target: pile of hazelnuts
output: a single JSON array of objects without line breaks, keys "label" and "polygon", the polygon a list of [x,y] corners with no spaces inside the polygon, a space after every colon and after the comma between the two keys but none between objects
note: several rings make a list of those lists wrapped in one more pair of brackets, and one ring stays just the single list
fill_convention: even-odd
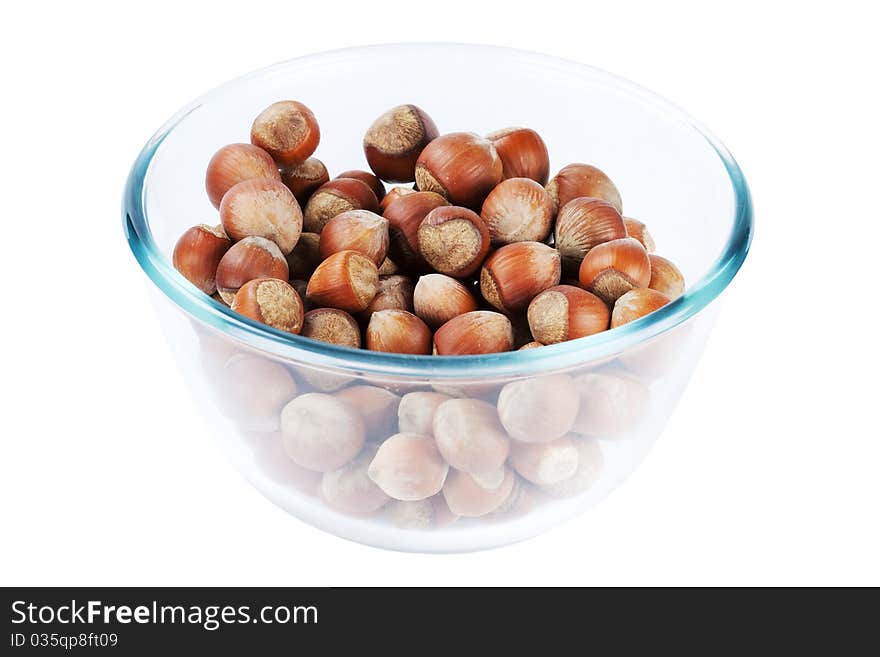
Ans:
[{"label": "pile of hazelnuts", "polygon": [[[367,130],[362,144],[370,171],[347,171],[330,180],[325,164],[313,156],[321,137],[315,115],[299,101],[280,101],[266,108],[253,122],[250,142],[223,146],[208,163],[205,190],[220,214],[220,226],[199,225],[187,230],[174,247],[173,264],[192,284],[242,315],[280,330],[340,345],[394,353],[452,355],[492,353],[536,347],[588,336],[633,321],[665,305],[684,291],[683,275],[672,262],[653,253],[654,242],[643,222],[622,216],[621,196],[610,178],[593,165],[570,163],[549,180],[549,153],[542,138],[529,128],[506,128],[481,137],[471,133],[440,134],[433,120],[419,106],[401,105],[384,112]],[[383,182],[415,184],[386,190]]]}]

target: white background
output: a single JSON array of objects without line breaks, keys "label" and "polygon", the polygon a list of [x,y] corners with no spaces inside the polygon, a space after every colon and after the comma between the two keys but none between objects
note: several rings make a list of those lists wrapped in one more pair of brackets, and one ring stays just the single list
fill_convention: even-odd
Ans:
[{"label": "white background", "polygon": [[[880,154],[876,20],[847,3],[572,2],[303,3],[15,3],[0,22],[0,135],[2,319],[2,441],[0,449],[0,584],[184,585],[545,584],[880,584],[880,432],[878,428],[878,274]],[[231,77],[293,56],[350,45],[408,40],[446,40],[509,45],[577,59],[629,78],[669,98],[705,123],[727,144],[742,165],[753,191],[757,229],[753,252],[724,298],[726,303],[703,359],[666,432],[641,468],[608,500],[574,521],[526,543],[484,553],[443,556],[396,554],[352,544],[303,525],[265,501],[238,476],[215,448],[166,349],[147,296],[147,282],[123,241],[119,215],[121,190],[131,162],[148,136],[183,103]]]}]

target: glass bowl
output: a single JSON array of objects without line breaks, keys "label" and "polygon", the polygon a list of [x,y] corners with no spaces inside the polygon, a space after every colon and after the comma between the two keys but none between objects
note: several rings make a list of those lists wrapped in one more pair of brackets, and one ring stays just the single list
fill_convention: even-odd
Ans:
[{"label": "glass bowl", "polygon": [[[633,471],[660,433],[686,385],[717,312],[717,298],[736,274],[748,251],[752,230],[751,198],[739,167],[718,140],[676,107],[640,87],[584,65],[518,50],[470,45],[427,44],[362,47],[297,58],[236,79],[192,102],[157,131],[135,161],[124,194],[124,227],[130,247],[151,282],[163,329],[185,376],[216,436],[242,474],[270,500],[309,524],[354,541],[396,550],[442,552],[483,549],[528,538],[585,510],[608,494]],[[267,104],[289,98],[304,101],[317,115],[323,137],[316,154],[333,172],[366,167],[360,141],[372,119],[394,105],[412,102],[428,110],[442,132],[470,131],[482,134],[511,125],[529,126],[543,135],[551,153],[551,174],[570,162],[587,162],[603,168],[621,191],[625,214],[647,223],[659,252],[677,263],[689,284],[683,295],[650,316],[601,334],[544,348],[481,356],[444,357],[396,355],[343,348],[276,331],[239,315],[197,290],[172,268],[170,254],[177,239],[190,225],[220,222],[204,190],[204,168],[215,150],[230,142],[248,142],[251,121]],[[397,481],[394,500],[372,483],[367,471],[380,445],[386,449],[373,475]],[[432,436],[442,414],[445,453],[460,469],[447,467]]]}]

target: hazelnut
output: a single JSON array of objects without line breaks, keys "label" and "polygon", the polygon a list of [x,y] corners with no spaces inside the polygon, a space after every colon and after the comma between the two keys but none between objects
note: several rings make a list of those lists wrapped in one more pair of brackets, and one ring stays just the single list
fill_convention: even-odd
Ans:
[{"label": "hazelnut", "polygon": [[436,208],[449,205],[445,198],[434,192],[411,192],[407,194],[400,194],[386,205],[383,215],[388,221],[390,237],[389,252],[391,256],[398,264],[411,271],[422,271],[428,267],[420,252],[418,237],[419,228],[427,215]]},{"label": "hazelnut", "polygon": [[217,291],[216,280],[216,273],[219,263],[231,246],[232,242],[221,229],[202,224],[188,229],[178,240],[173,250],[172,261],[175,268],[190,282],[206,294],[212,295]]},{"label": "hazelnut", "polygon": [[215,380],[221,411],[228,417],[234,420],[240,428],[253,431],[277,431],[279,427],[279,415],[283,406],[297,394],[297,386],[292,376],[284,366],[274,361],[246,353],[240,353],[229,358]]},{"label": "hazelnut", "polygon": [[323,259],[320,254],[319,246],[320,242],[320,235],[313,233],[304,232],[291,252],[286,256],[290,278],[308,279]]},{"label": "hazelnut", "polygon": [[542,443],[526,443],[514,441],[511,447],[510,456],[510,464],[518,474],[533,483],[540,485],[548,485],[555,484],[573,477],[577,471],[579,454],[575,441],[570,436],[564,436],[548,442]]},{"label": "hazelnut", "polygon": [[459,281],[443,274],[429,274],[420,277],[413,292],[413,304],[416,314],[430,326],[436,328],[457,316],[477,310],[477,302],[467,288]]},{"label": "hazelnut", "polygon": [[282,168],[280,174],[281,182],[286,185],[293,194],[301,208],[305,206],[314,191],[329,181],[329,174],[323,162],[317,158],[311,157],[300,164],[292,167]]},{"label": "hazelnut", "polygon": [[231,305],[231,309],[247,317],[282,331],[298,334],[302,327],[304,311],[302,300],[294,288],[285,281],[271,278],[260,278],[249,281],[242,286],[236,294]]},{"label": "hazelnut", "polygon": [[378,267],[380,277],[394,275],[400,273],[400,269],[396,263],[392,260],[390,258],[386,257]]},{"label": "hazelnut", "polygon": [[397,421],[398,408],[401,398],[392,392],[380,387],[369,385],[355,385],[334,393],[335,397],[344,401],[353,407],[362,415],[369,438],[383,439],[392,434]]},{"label": "hazelnut", "polygon": [[492,470],[479,473],[469,473],[476,483],[486,489],[495,489],[502,484],[506,473],[506,467],[503,465]]},{"label": "hazelnut", "polygon": [[497,520],[509,520],[521,517],[532,511],[542,498],[535,485],[514,474],[514,482],[510,493],[505,501],[488,515],[488,519]]},{"label": "hazelnut", "polygon": [[393,353],[430,355],[432,351],[431,332],[427,325],[415,315],[407,311],[390,309],[376,311],[371,316],[366,331],[366,346],[368,350]]},{"label": "hazelnut", "polygon": [[436,392],[420,391],[406,393],[400,400],[398,408],[398,428],[400,432],[433,436],[433,421],[437,408],[443,403],[452,398],[448,395]]},{"label": "hazelnut", "polygon": [[671,299],[675,299],[683,294],[685,287],[684,277],[681,272],[674,263],[664,257],[653,254],[649,254],[649,258],[651,269],[651,279],[648,287],[664,294]]},{"label": "hazelnut", "polygon": [[383,442],[369,467],[368,475],[385,493],[396,500],[413,501],[429,498],[441,490],[446,479],[449,467],[440,454],[432,437],[408,433],[397,433]]},{"label": "hazelnut", "polygon": [[517,242],[500,247],[484,263],[480,278],[480,287],[483,297],[496,308],[507,313],[516,313],[525,309],[535,296],[547,289],[559,284],[561,275],[561,263],[559,253],[553,248],[538,242]]},{"label": "hazelnut", "polygon": [[413,283],[408,277],[400,275],[380,275],[377,293],[364,311],[359,314],[359,318],[368,323],[373,313],[382,310],[400,310],[412,312],[414,291]]},{"label": "hazelnut", "polygon": [[517,350],[526,350],[544,346],[546,346],[540,342],[534,341],[526,344],[518,348],[520,349]]},{"label": "hazelnut", "polygon": [[218,293],[227,304],[231,304],[237,291],[247,282],[259,278],[275,278],[287,281],[289,273],[286,259],[275,243],[262,237],[255,236],[246,238],[232,245],[217,265],[216,282]]},{"label": "hazelnut", "polygon": [[552,201],[543,187],[533,180],[526,178],[508,178],[495,187],[487,197],[482,207],[481,216],[487,227],[493,244],[506,244],[523,241],[544,242],[550,234],[555,213]]},{"label": "hazelnut", "polygon": [[497,406],[499,419],[509,435],[514,439],[530,443],[541,443],[551,441],[561,437],[570,431],[578,414],[581,399],[571,377],[562,373],[512,381],[503,387],[499,396]]},{"label": "hazelnut", "polygon": [[333,308],[317,308],[304,314],[301,336],[333,344],[355,348],[360,348],[361,344],[360,329],[355,319],[347,312]]},{"label": "hazelnut", "polygon": [[453,468],[473,474],[490,473],[500,468],[508,457],[510,441],[499,419],[497,411],[493,405],[477,399],[451,399],[442,403],[435,412],[433,422],[433,435],[442,456]]},{"label": "hazelnut", "polygon": [[380,208],[383,215],[388,205],[401,196],[409,195],[418,191],[410,187],[396,186],[387,191],[385,196],[380,203]]},{"label": "hazelnut", "polygon": [[235,185],[224,195],[220,207],[220,215],[224,230],[234,242],[250,236],[264,237],[275,242],[284,254],[290,253],[296,244],[302,231],[302,213],[291,191],[280,181],[268,178],[261,178],[244,181]]},{"label": "hazelnut", "polygon": [[655,243],[645,224],[635,219],[627,217],[622,217],[626,228],[627,236],[637,239],[643,246],[649,254],[654,252],[655,248]]},{"label": "hazelnut", "polygon": [[309,232],[320,233],[328,221],[337,215],[352,210],[368,210],[372,212],[378,212],[378,202],[374,193],[368,185],[359,180],[348,178],[341,178],[332,180],[324,184],[312,193],[303,211],[303,229]]},{"label": "hazelnut", "polygon": [[419,190],[434,191],[442,195],[455,205],[462,206],[478,211],[491,190],[503,179],[503,165],[492,142],[472,133],[451,133],[436,138],[425,147],[418,159],[415,170],[415,179]]},{"label": "hazelnut", "polygon": [[647,411],[650,395],[649,389],[635,378],[622,374],[602,372],[594,372],[575,377],[574,386],[580,397],[580,407],[572,428],[573,432],[601,438],[613,438],[628,431],[640,421]]},{"label": "hazelnut", "polygon": [[545,143],[538,133],[528,128],[511,127],[492,132],[486,136],[494,145],[502,162],[503,168],[503,175],[505,179],[518,178],[527,178],[535,181],[542,186],[546,184],[549,176],[549,154]]},{"label": "hazelnut", "polygon": [[243,181],[258,178],[268,178],[280,180],[280,176],[276,165],[271,156],[264,150],[251,144],[237,143],[225,146],[216,152],[209,162],[206,172],[205,187],[210,200],[214,207],[219,209],[223,197],[230,188]]},{"label": "hazelnut", "polygon": [[366,308],[377,292],[379,279],[377,267],[372,260],[354,251],[349,250],[335,253],[322,262],[311,276],[307,289],[307,298],[317,306],[327,306],[351,312],[360,312]]},{"label": "hazelnut", "polygon": [[324,473],[321,482],[321,496],[332,507],[345,513],[358,514],[365,514],[375,512],[384,506],[391,499],[368,477],[368,468],[375,455],[377,449],[376,445],[367,445],[355,459],[336,470]]},{"label": "hazelnut", "polygon": [[585,164],[570,164],[560,170],[548,184],[546,188],[557,208],[561,208],[574,198],[583,197],[593,197],[607,201],[616,208],[618,212],[622,212],[622,204],[619,192],[608,176],[598,168]]},{"label": "hazelnut", "polygon": [[384,508],[389,519],[397,528],[416,530],[437,529],[449,525],[459,517],[452,513],[442,493],[429,498],[416,501],[405,501],[393,500]]},{"label": "hazelnut", "polygon": [[338,252],[349,250],[358,252],[373,261],[377,267],[384,261],[388,250],[389,237],[387,220],[379,215],[367,210],[351,210],[337,215],[328,221],[320,235],[320,254],[323,259]]},{"label": "hazelnut", "polygon": [[359,180],[367,185],[374,193],[377,199],[380,203],[384,199],[386,192],[385,187],[381,180],[375,175],[366,171],[358,170],[348,170],[336,176],[337,179],[346,178]]},{"label": "hazelnut", "polygon": [[617,298],[611,316],[611,328],[615,328],[636,320],[649,314],[669,303],[671,298],[660,292],[649,288],[636,288]]},{"label": "hazelnut", "polygon": [[610,313],[606,305],[600,298],[578,287],[567,285],[559,285],[546,290],[534,298],[528,308],[527,315],[531,334],[541,344],[553,344],[592,335],[607,330],[609,326]]},{"label": "hazelnut", "polygon": [[618,359],[621,365],[638,378],[642,380],[653,381],[663,377],[673,370],[687,352],[689,343],[693,332],[693,323],[680,324],[673,329],[651,340],[628,349],[619,355]]},{"label": "hazelnut", "polygon": [[419,226],[417,236],[420,252],[425,261],[437,272],[457,277],[466,277],[477,271],[488,253],[490,245],[490,238],[486,225],[476,213],[463,207],[451,206],[442,206],[430,211]]},{"label": "hazelnut", "polygon": [[577,469],[572,476],[552,484],[544,485],[540,489],[542,493],[554,498],[565,498],[574,496],[589,490],[598,480],[602,472],[604,460],[599,442],[593,438],[567,438],[573,441],[577,454]]},{"label": "hazelnut", "polygon": [[581,285],[598,296],[609,305],[613,305],[620,296],[635,288],[647,287],[650,281],[650,262],[643,246],[633,238],[622,238],[600,244],[589,251],[581,264],[579,278]]},{"label": "hazelnut", "polygon": [[514,339],[511,322],[507,317],[499,313],[488,311],[472,311],[456,317],[448,321],[437,330],[434,336],[434,354],[439,355],[453,355],[486,354],[513,350]]},{"label": "hazelnut", "polygon": [[509,498],[514,486],[515,475],[510,468],[505,468],[505,475],[500,485],[493,489],[484,488],[469,474],[454,469],[450,471],[443,488],[443,494],[451,512],[461,517],[480,517],[498,509]]},{"label": "hazelnut", "polygon": [[584,197],[572,200],[560,209],[556,222],[554,243],[562,258],[563,268],[568,274],[576,276],[583,259],[592,248],[602,243],[626,237],[627,233],[623,219],[618,211],[609,203],[600,199]]},{"label": "hazelnut", "polygon": [[319,472],[330,472],[343,466],[357,456],[364,444],[366,431],[362,418],[349,404],[330,395],[321,393],[307,393],[296,398],[285,406],[280,414],[284,448],[289,457],[302,467]]},{"label": "hazelnut", "polygon": [[258,115],[251,128],[251,142],[267,151],[279,165],[296,166],[306,161],[316,149],[320,140],[320,130],[314,115],[309,108],[298,101],[287,101],[275,102]]},{"label": "hazelnut", "polygon": [[437,137],[438,131],[432,119],[419,107],[410,104],[395,107],[384,113],[374,121],[365,134],[363,145],[368,164],[378,177],[389,182],[411,182],[415,180],[415,169],[417,160],[427,144]]}]

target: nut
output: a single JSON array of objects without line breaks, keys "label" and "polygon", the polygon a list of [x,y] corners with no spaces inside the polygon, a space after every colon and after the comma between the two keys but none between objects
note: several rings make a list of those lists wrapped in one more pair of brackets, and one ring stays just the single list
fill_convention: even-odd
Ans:
[{"label": "nut", "polygon": [[217,289],[221,297],[227,304],[231,304],[239,288],[249,281],[259,278],[272,278],[287,280],[289,272],[286,259],[275,243],[262,237],[255,236],[246,238],[232,245],[217,265],[216,278]]},{"label": "nut", "polygon": [[321,494],[324,500],[332,507],[346,513],[359,514],[365,514],[377,511],[385,505],[390,499],[369,477],[367,473],[370,463],[375,455],[377,447],[373,445],[367,445],[354,460],[338,469],[333,471],[324,473],[321,482]]},{"label": "nut", "polygon": [[329,181],[329,174],[323,162],[317,158],[311,157],[296,166],[282,168],[280,174],[282,183],[286,185],[293,194],[301,208],[305,206],[314,191]]},{"label": "nut", "polygon": [[579,411],[581,399],[571,377],[562,373],[512,381],[503,387],[499,396],[497,406],[499,419],[509,435],[516,440],[531,443],[543,443],[552,441],[565,435],[571,430]]},{"label": "nut", "polygon": [[441,454],[450,465],[458,470],[478,475],[482,473],[488,474],[501,468],[508,456],[510,445],[510,441],[499,419],[497,411],[493,405],[483,401],[474,399],[451,399],[442,403],[435,412],[433,422],[433,435]]},{"label": "nut", "polygon": [[454,206],[442,206],[430,211],[419,226],[417,236],[420,252],[425,261],[439,273],[457,277],[466,277],[477,271],[488,253],[490,242],[489,231],[479,215],[467,208]]},{"label": "nut", "polygon": [[390,258],[386,257],[380,265],[378,269],[380,277],[384,276],[388,276],[398,274],[400,270],[396,263],[392,260]]},{"label": "nut", "polygon": [[525,443],[514,441],[511,447],[510,458],[511,465],[519,475],[531,482],[540,485],[547,485],[556,484],[574,476],[577,471],[579,454],[576,444],[570,436],[565,436],[546,443]]},{"label": "nut", "polygon": [[608,176],[598,168],[588,164],[570,164],[560,170],[548,184],[546,188],[557,208],[561,208],[576,197],[593,197],[607,201],[616,208],[618,212],[622,212],[622,204],[619,192]]},{"label": "nut", "polygon": [[189,229],[180,237],[174,248],[172,259],[174,267],[190,282],[206,294],[212,295],[217,291],[216,280],[216,274],[217,268],[222,258],[231,247],[232,242],[220,228],[214,228],[204,224],[200,224]]},{"label": "nut", "polygon": [[415,180],[415,169],[417,160],[427,144],[437,137],[438,131],[432,119],[420,108],[414,105],[401,105],[388,110],[375,120],[366,132],[363,142],[364,151],[369,165],[379,178],[389,182],[411,182]]},{"label": "nut", "polygon": [[269,178],[277,180],[281,179],[276,165],[271,156],[264,150],[251,144],[237,143],[225,146],[216,152],[209,162],[206,172],[205,185],[208,196],[214,207],[219,209],[223,197],[230,188],[242,181],[258,178]]},{"label": "nut", "polygon": [[279,165],[296,166],[306,161],[316,149],[320,140],[320,130],[314,115],[309,108],[297,101],[280,101],[271,105],[258,115],[251,128],[251,142],[267,151]]},{"label": "nut", "polygon": [[610,312],[602,300],[586,290],[569,285],[559,285],[546,290],[534,298],[528,308],[527,314],[531,335],[541,344],[553,344],[592,335],[607,330],[609,326]]},{"label": "nut", "polygon": [[488,229],[492,243],[497,245],[523,241],[544,242],[551,232],[555,210],[551,199],[543,187],[533,180],[521,177],[506,179],[494,188],[486,199],[482,207],[481,216]]},{"label": "nut", "polygon": [[355,348],[360,348],[361,344],[360,328],[354,318],[347,312],[333,308],[317,308],[304,314],[303,326],[300,334],[305,337],[333,344]]},{"label": "nut", "polygon": [[627,217],[622,217],[626,228],[627,236],[637,239],[644,247],[649,254],[654,252],[655,248],[655,243],[645,224],[635,219]]},{"label": "nut", "polygon": [[619,212],[609,203],[600,199],[584,197],[572,200],[562,207],[557,217],[555,232],[555,246],[561,255],[564,271],[575,277],[583,259],[592,248],[602,243],[626,237],[627,233],[624,221]]},{"label": "nut", "polygon": [[427,325],[415,315],[407,311],[390,309],[376,311],[371,316],[366,331],[366,346],[367,350],[404,354],[415,354],[430,355],[432,351],[431,332]]},{"label": "nut", "polygon": [[383,215],[388,205],[401,196],[403,196],[417,192],[418,191],[410,187],[396,186],[387,191],[385,196],[380,203],[380,208]]},{"label": "nut", "polygon": [[379,215],[367,210],[351,210],[337,215],[328,221],[320,235],[320,254],[323,259],[341,251],[351,250],[360,253],[373,261],[378,267],[385,259],[389,244],[388,221]]},{"label": "nut", "polygon": [[319,248],[320,238],[319,234],[304,232],[291,252],[286,256],[289,272],[290,279],[298,278],[307,280],[318,266],[322,260]]},{"label": "nut", "polygon": [[319,495],[322,474],[301,467],[291,460],[284,451],[280,432],[264,434],[264,439],[256,443],[253,447],[253,460],[260,473],[272,481],[310,496],[315,496]]},{"label": "nut", "polygon": [[464,284],[454,278],[441,274],[429,274],[420,277],[413,292],[413,304],[416,314],[431,327],[436,328],[457,316],[477,310],[477,302]]},{"label": "nut", "polygon": [[615,328],[636,320],[649,314],[669,303],[671,298],[660,292],[649,288],[636,288],[617,298],[611,316],[611,328]]},{"label": "nut", "polygon": [[438,494],[426,499],[415,501],[404,501],[392,500],[385,508],[389,520],[397,527],[403,529],[421,530],[442,528],[454,522],[458,517],[452,513],[442,494]]},{"label": "nut", "polygon": [[434,334],[434,355],[453,355],[486,354],[513,350],[514,339],[511,322],[506,316],[492,311],[472,311],[456,317],[443,324]]},{"label": "nut", "polygon": [[411,433],[399,433],[392,436],[382,443],[369,467],[368,475],[385,493],[396,500],[411,501],[426,499],[437,493],[442,489],[450,467],[441,457],[433,438]]},{"label": "nut", "polygon": [[635,378],[622,374],[599,372],[594,372],[575,377],[574,386],[580,397],[580,407],[572,428],[572,432],[602,438],[614,438],[633,428],[645,415],[650,398],[650,393],[646,386]]},{"label": "nut", "polygon": [[651,279],[649,285],[650,288],[664,294],[671,299],[675,299],[683,294],[685,287],[684,277],[681,272],[674,263],[664,257],[653,254],[649,254],[649,259],[651,267]]},{"label": "nut", "polygon": [[414,433],[433,436],[433,420],[438,407],[447,400],[452,398],[448,395],[436,392],[419,391],[406,394],[401,398],[398,408],[398,430],[405,433]]},{"label": "nut", "polygon": [[266,237],[276,243],[284,254],[290,253],[296,244],[302,231],[302,214],[299,206],[290,190],[280,181],[268,178],[260,178],[241,182],[232,187],[224,196],[220,206],[220,217],[225,231],[234,242],[250,236]]},{"label": "nut", "polygon": [[381,180],[374,174],[363,170],[348,170],[336,176],[337,179],[346,178],[359,180],[367,185],[374,193],[377,199],[380,203],[384,199],[386,192],[385,187]]},{"label": "nut", "polygon": [[302,327],[304,311],[302,300],[294,288],[285,281],[271,278],[260,278],[249,281],[242,286],[236,294],[231,305],[231,309],[254,320],[283,331],[298,334]]},{"label": "nut", "polygon": [[511,127],[492,132],[486,136],[494,145],[502,162],[504,178],[528,178],[535,181],[542,186],[546,184],[549,176],[549,155],[546,145],[538,133],[533,130],[526,128]]},{"label": "nut", "polygon": [[525,309],[535,296],[547,289],[559,284],[561,275],[561,264],[559,252],[552,248],[539,242],[519,242],[503,246],[493,253],[484,263],[480,278],[480,287],[483,297],[496,308],[507,313],[516,313]]},{"label": "nut", "polygon": [[449,205],[445,198],[435,192],[419,192],[411,191],[406,194],[398,194],[384,209],[383,216],[388,220],[390,237],[389,254],[400,266],[412,271],[422,271],[428,267],[420,252],[418,237],[419,228],[427,215],[436,208]]},{"label": "nut", "polygon": [[481,486],[471,475],[454,469],[450,471],[443,488],[443,494],[451,512],[461,517],[478,517],[483,516],[499,508],[508,499],[513,489],[515,476],[511,468],[505,468],[505,475],[501,484],[496,489],[488,489]]},{"label": "nut", "polygon": [[348,178],[338,178],[325,183],[315,190],[309,199],[303,211],[303,229],[309,232],[320,233],[328,221],[337,215],[352,210],[368,210],[372,212],[378,212],[378,201],[374,193],[367,184],[359,180]]},{"label": "nut", "polygon": [[317,306],[327,306],[351,312],[359,312],[365,309],[378,291],[378,271],[374,261],[354,251],[349,251],[335,253],[322,262],[311,276],[307,289],[307,298]]},{"label": "nut", "polygon": [[397,419],[398,408],[401,398],[392,392],[380,387],[369,385],[355,385],[334,393],[334,396],[346,402],[358,411],[364,421],[369,439],[384,439],[393,432]]},{"label": "nut", "polygon": [[292,376],[284,366],[274,361],[246,353],[239,353],[228,359],[215,380],[221,412],[228,417],[234,420],[239,427],[246,430],[271,432],[279,429],[279,415],[282,407],[297,394],[297,386]]},{"label": "nut", "polygon": [[526,344],[520,347],[518,350],[525,350],[545,346],[545,345],[539,342],[535,341]]},{"label": "nut", "polygon": [[492,142],[472,133],[451,133],[436,138],[425,147],[418,159],[415,170],[415,179],[419,190],[438,192],[454,204],[478,211],[491,190],[503,179],[503,165]]},{"label": "nut", "polygon": [[591,249],[581,264],[579,278],[581,285],[598,296],[610,306],[621,296],[632,289],[646,287],[650,282],[650,262],[643,246],[633,238],[622,238],[603,243]]},{"label": "nut", "polygon": [[604,461],[602,452],[598,441],[593,438],[569,438],[574,444],[577,451],[577,471],[570,477],[552,484],[542,486],[540,491],[554,498],[565,498],[577,495],[590,489],[598,480],[602,472]]},{"label": "nut", "polygon": [[377,294],[363,312],[359,314],[359,318],[368,323],[373,313],[382,310],[396,310],[413,311],[413,302],[414,290],[412,281],[408,277],[400,275],[380,275]]},{"label": "nut", "polygon": [[285,452],[298,464],[308,469],[320,472],[330,472],[342,467],[356,457],[364,445],[366,431],[362,418],[350,405],[330,395],[321,393],[307,393],[296,398],[285,406],[281,413],[281,425]]}]

